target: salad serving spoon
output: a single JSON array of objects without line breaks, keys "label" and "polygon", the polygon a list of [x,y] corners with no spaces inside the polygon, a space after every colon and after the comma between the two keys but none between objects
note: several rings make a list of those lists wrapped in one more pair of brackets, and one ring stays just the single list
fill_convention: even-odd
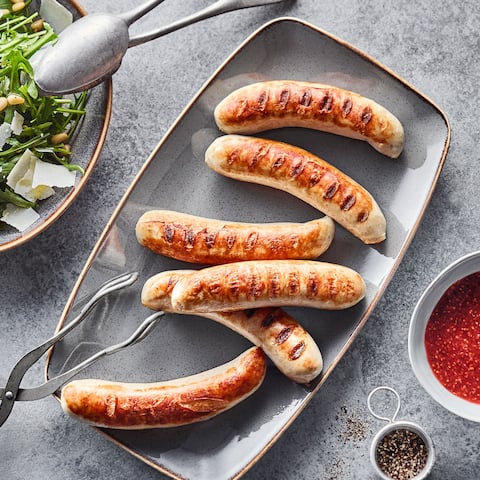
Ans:
[{"label": "salad serving spoon", "polygon": [[165,0],[150,0],[136,8],[122,14],[116,15],[97,13],[87,15],[74,22],[60,33],[56,43],[42,48],[30,59],[34,70],[34,80],[43,95],[60,95],[82,91],[91,88],[105,80],[117,71],[128,48],[145,43],[192,24],[224,13],[245,8],[279,3],[286,0],[219,0],[207,7],[161,28],[130,38],[128,27]]}]

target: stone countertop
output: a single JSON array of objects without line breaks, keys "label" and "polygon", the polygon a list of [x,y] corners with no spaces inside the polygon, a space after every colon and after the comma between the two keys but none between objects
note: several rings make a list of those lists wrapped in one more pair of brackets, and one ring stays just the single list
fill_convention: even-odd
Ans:
[{"label": "stone countertop", "polygon": [[[203,22],[128,52],[119,71],[114,76],[113,112],[107,139],[99,161],[85,189],[65,214],[52,226],[29,243],[1,255],[2,266],[0,360],[0,385],[16,360],[31,347],[52,334],[79,273],[112,212],[146,158],[195,93],[223,61],[247,36],[273,17],[290,16],[307,21],[358,47],[397,73],[442,108],[452,124],[452,143],[436,188],[417,233],[390,284],[361,333],[311,403],[266,454],[243,476],[249,479],[373,479],[368,453],[372,437],[383,425],[368,414],[365,399],[372,388],[385,384],[396,388],[403,401],[400,417],[419,423],[431,434],[438,456],[431,479],[478,480],[480,431],[475,424],[452,414],[435,403],[417,382],[408,361],[407,338],[409,320],[417,299],[432,279],[451,261],[478,248],[480,216],[477,175],[477,103],[480,65],[478,61],[480,6],[479,2],[419,1],[376,2],[372,0],[323,2],[312,0],[299,0],[285,4],[237,12]],[[89,428],[64,416],[53,397],[36,402],[17,404],[11,417],[0,431],[2,449],[1,477],[10,480],[140,478],[144,480],[167,478]],[[136,31],[153,27],[160,17],[163,24],[210,3],[202,0],[165,3],[134,27]],[[140,3],[124,0],[98,2],[87,0],[82,2],[88,12],[120,12]],[[43,363],[39,363],[28,378],[43,379]]]}]

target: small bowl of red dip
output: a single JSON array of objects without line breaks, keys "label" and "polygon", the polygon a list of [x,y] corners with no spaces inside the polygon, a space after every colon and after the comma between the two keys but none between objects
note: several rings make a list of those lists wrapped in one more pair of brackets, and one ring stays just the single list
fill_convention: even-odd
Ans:
[{"label": "small bowl of red dip", "polygon": [[414,373],[421,384],[434,399],[448,410],[462,417],[480,423],[480,250],[464,256],[445,268],[433,281],[421,296],[413,312],[410,324],[408,342],[409,356]]}]

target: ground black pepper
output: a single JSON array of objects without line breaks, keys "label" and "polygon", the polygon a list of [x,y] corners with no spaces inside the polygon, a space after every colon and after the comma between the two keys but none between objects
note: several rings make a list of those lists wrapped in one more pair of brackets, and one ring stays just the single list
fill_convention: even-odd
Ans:
[{"label": "ground black pepper", "polygon": [[412,479],[422,471],[427,463],[428,455],[428,450],[424,441],[417,433],[405,428],[400,428],[389,433],[382,438],[377,445],[376,454],[376,460],[379,467],[385,474],[393,480],[405,480]]},{"label": "ground black pepper", "polygon": [[[344,405],[341,409],[342,414],[347,417],[341,419],[344,420],[344,428],[338,436],[338,438],[344,442],[353,442],[357,446],[365,438],[366,432],[366,428],[363,422],[357,418],[357,416],[353,414],[349,414],[346,407]],[[339,415],[335,419],[340,420]]]}]

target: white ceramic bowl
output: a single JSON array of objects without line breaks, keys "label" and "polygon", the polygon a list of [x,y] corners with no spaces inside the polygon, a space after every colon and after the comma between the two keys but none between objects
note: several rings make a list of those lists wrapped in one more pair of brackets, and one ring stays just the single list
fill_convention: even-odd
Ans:
[{"label": "white ceramic bowl", "polygon": [[406,421],[395,421],[386,425],[377,433],[372,442],[370,449],[370,460],[377,476],[383,480],[390,480],[393,478],[385,474],[377,462],[377,449],[382,439],[393,431],[405,429],[417,434],[425,443],[428,454],[427,461],[424,467],[412,480],[422,480],[428,477],[432,469],[435,462],[435,448],[432,440],[425,430],[415,423]]},{"label": "white ceramic bowl", "polygon": [[424,338],[426,326],[433,310],[445,291],[455,282],[469,275],[480,271],[480,250],[464,256],[454,262],[446,268],[435,278],[422,295],[417,304],[411,318],[408,339],[409,358],[414,372],[420,383],[434,400],[450,411],[462,417],[480,423],[480,405],[463,399],[451,393],[441,384],[432,371],[427,359]]}]

